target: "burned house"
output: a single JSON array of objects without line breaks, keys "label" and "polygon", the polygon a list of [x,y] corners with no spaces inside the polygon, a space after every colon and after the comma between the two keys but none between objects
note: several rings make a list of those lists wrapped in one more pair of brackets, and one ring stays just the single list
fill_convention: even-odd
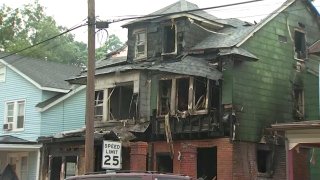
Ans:
[{"label": "burned house", "polygon": [[[289,0],[258,24],[252,24],[236,19],[221,19],[201,10],[194,4],[181,0],[140,19],[127,23],[123,27],[128,28],[128,52],[126,57],[109,58],[97,62],[95,74],[95,129],[102,130],[118,126],[127,127],[136,137],[131,144],[130,167],[136,170],[152,170],[185,174],[198,178],[211,179],[244,179],[255,178],[286,179],[286,163],[285,148],[276,135],[265,132],[265,128],[275,123],[315,119],[319,119],[319,112],[318,91],[318,67],[311,65],[318,63],[320,59],[318,55],[309,55],[307,48],[319,40],[319,16],[313,5],[307,0]],[[86,73],[68,80],[73,83],[85,84]]]}]

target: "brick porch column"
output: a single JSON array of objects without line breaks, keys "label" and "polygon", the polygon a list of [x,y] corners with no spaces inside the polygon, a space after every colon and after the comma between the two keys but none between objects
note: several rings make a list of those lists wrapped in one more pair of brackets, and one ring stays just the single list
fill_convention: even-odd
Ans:
[{"label": "brick porch column", "polygon": [[180,169],[180,173],[184,175],[187,175],[195,179],[197,178],[197,149],[194,145],[190,144],[181,144],[181,154]]},{"label": "brick porch column", "polygon": [[130,170],[137,171],[146,171],[147,152],[148,146],[147,142],[133,142],[135,143],[131,143],[130,148],[131,146],[130,157]]}]

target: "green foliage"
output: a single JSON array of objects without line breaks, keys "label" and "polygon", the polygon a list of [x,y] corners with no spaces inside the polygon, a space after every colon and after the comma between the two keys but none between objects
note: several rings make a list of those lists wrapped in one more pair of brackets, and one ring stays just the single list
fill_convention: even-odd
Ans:
[{"label": "green foliage", "polygon": [[[2,6],[0,9],[0,50],[7,52],[14,52],[30,46],[59,34],[67,30],[65,27],[58,26],[53,18],[45,14],[44,9],[36,0],[33,4],[28,4],[19,9],[12,9],[6,6]],[[70,34],[65,34],[38,46],[29,49],[20,53],[21,55],[26,56],[53,61],[69,64],[81,65],[86,63],[87,58],[87,46],[85,43],[74,41],[74,35]]]},{"label": "green foliage", "polygon": [[104,44],[104,45],[99,48],[96,49],[96,59],[99,60],[105,58],[105,56],[106,54],[116,50],[123,46],[123,44],[120,40],[116,35],[112,34],[113,35],[110,35],[108,39]]}]

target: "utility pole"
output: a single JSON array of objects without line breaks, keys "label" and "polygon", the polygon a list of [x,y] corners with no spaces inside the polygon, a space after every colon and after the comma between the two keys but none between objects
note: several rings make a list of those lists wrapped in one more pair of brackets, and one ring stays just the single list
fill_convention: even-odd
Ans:
[{"label": "utility pole", "polygon": [[86,122],[85,145],[85,173],[93,172],[94,170],[94,134],[94,88],[95,84],[94,80],[95,70],[95,18],[95,0],[88,0],[88,53],[87,72],[87,76],[86,99]]}]

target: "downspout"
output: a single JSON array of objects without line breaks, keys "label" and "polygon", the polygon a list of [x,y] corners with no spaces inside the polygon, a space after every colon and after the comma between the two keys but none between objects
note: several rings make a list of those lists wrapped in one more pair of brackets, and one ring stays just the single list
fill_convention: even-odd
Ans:
[{"label": "downspout", "polygon": [[40,148],[37,150],[37,166],[36,170],[37,168],[36,175],[36,179],[39,180],[40,180],[40,173],[41,175],[40,170],[40,164],[41,160],[40,162],[41,154],[41,149],[44,149],[42,148],[44,147]]}]

